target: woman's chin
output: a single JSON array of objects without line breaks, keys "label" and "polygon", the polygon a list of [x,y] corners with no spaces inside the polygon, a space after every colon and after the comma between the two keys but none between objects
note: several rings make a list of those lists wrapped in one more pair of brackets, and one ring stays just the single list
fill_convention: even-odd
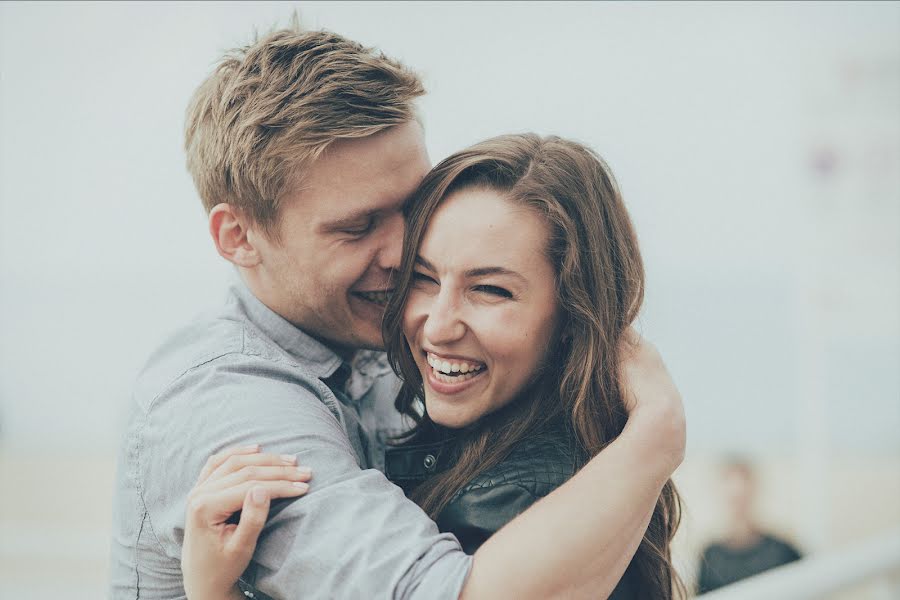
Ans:
[{"label": "woman's chin", "polygon": [[476,422],[481,415],[474,415],[470,414],[465,411],[456,410],[430,403],[426,399],[426,409],[429,417],[432,422],[445,428],[452,429],[462,429]]}]

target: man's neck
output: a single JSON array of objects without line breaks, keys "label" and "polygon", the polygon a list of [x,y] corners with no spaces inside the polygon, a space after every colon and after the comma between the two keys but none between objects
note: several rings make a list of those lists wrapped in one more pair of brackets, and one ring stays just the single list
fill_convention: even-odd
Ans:
[{"label": "man's neck", "polygon": [[327,347],[346,363],[350,365],[356,354],[360,349],[347,347],[336,343],[319,334],[311,328],[293,319],[274,302],[269,297],[258,281],[242,269],[238,269],[239,276],[250,293],[270,310],[290,323],[305,334]]},{"label": "man's neck", "polygon": [[342,360],[348,364],[352,364],[353,359],[359,351],[359,349],[345,348],[339,347],[325,340],[318,340],[333,350]]}]

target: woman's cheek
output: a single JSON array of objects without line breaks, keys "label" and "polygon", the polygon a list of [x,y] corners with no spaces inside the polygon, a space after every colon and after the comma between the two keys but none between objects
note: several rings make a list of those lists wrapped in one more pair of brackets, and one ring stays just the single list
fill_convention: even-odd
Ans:
[{"label": "woman's cheek", "polygon": [[404,333],[409,340],[414,339],[418,330],[428,315],[428,297],[414,289],[409,292],[403,313],[403,318],[402,320]]},{"label": "woman's cheek", "polygon": [[528,341],[528,332],[522,329],[526,324],[521,322],[520,316],[517,311],[510,307],[492,307],[492,309],[480,310],[476,318],[469,318],[469,328],[476,335],[483,350],[489,354],[492,360],[503,360],[517,353],[522,343]]}]

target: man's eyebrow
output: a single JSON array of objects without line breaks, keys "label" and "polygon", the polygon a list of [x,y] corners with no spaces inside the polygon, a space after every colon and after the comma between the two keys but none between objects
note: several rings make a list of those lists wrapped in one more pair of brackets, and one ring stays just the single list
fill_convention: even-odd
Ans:
[{"label": "man's eyebrow", "polygon": [[433,272],[437,271],[432,264],[427,260],[420,255],[417,255],[415,259],[415,263],[420,265]]},{"label": "man's eyebrow", "polygon": [[[488,267],[480,267],[467,270],[463,275],[467,278],[476,278],[493,275],[510,276],[520,279],[524,281],[525,277],[515,271],[499,266],[490,266]],[[418,264],[433,272],[437,271],[431,263],[420,255],[417,255],[415,261]]]},{"label": "man's eyebrow", "polygon": [[367,220],[382,212],[382,209],[366,209],[340,217],[334,220],[323,222],[320,226],[325,229],[335,230],[356,225],[363,221]]},{"label": "man's eyebrow", "polygon": [[388,214],[401,211],[406,200],[406,198],[399,200],[395,200],[390,204],[385,204],[375,207],[370,207],[361,209],[336,218],[334,220],[322,222],[319,229],[330,230],[338,230],[355,226],[362,222],[383,214]]}]

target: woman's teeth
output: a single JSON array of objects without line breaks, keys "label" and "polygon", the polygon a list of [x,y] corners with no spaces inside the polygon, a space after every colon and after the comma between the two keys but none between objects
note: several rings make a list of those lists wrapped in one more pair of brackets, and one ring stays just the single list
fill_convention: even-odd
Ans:
[{"label": "woman's teeth", "polygon": [[447,375],[437,370],[433,370],[433,376],[439,381],[446,383],[458,383],[466,381],[475,377],[480,373],[478,372],[470,372],[465,374],[451,375]]},{"label": "woman's teeth", "polygon": [[470,379],[486,368],[484,364],[465,361],[448,361],[429,353],[426,356],[429,366],[433,368],[435,377],[440,381],[449,382],[458,382]]}]

